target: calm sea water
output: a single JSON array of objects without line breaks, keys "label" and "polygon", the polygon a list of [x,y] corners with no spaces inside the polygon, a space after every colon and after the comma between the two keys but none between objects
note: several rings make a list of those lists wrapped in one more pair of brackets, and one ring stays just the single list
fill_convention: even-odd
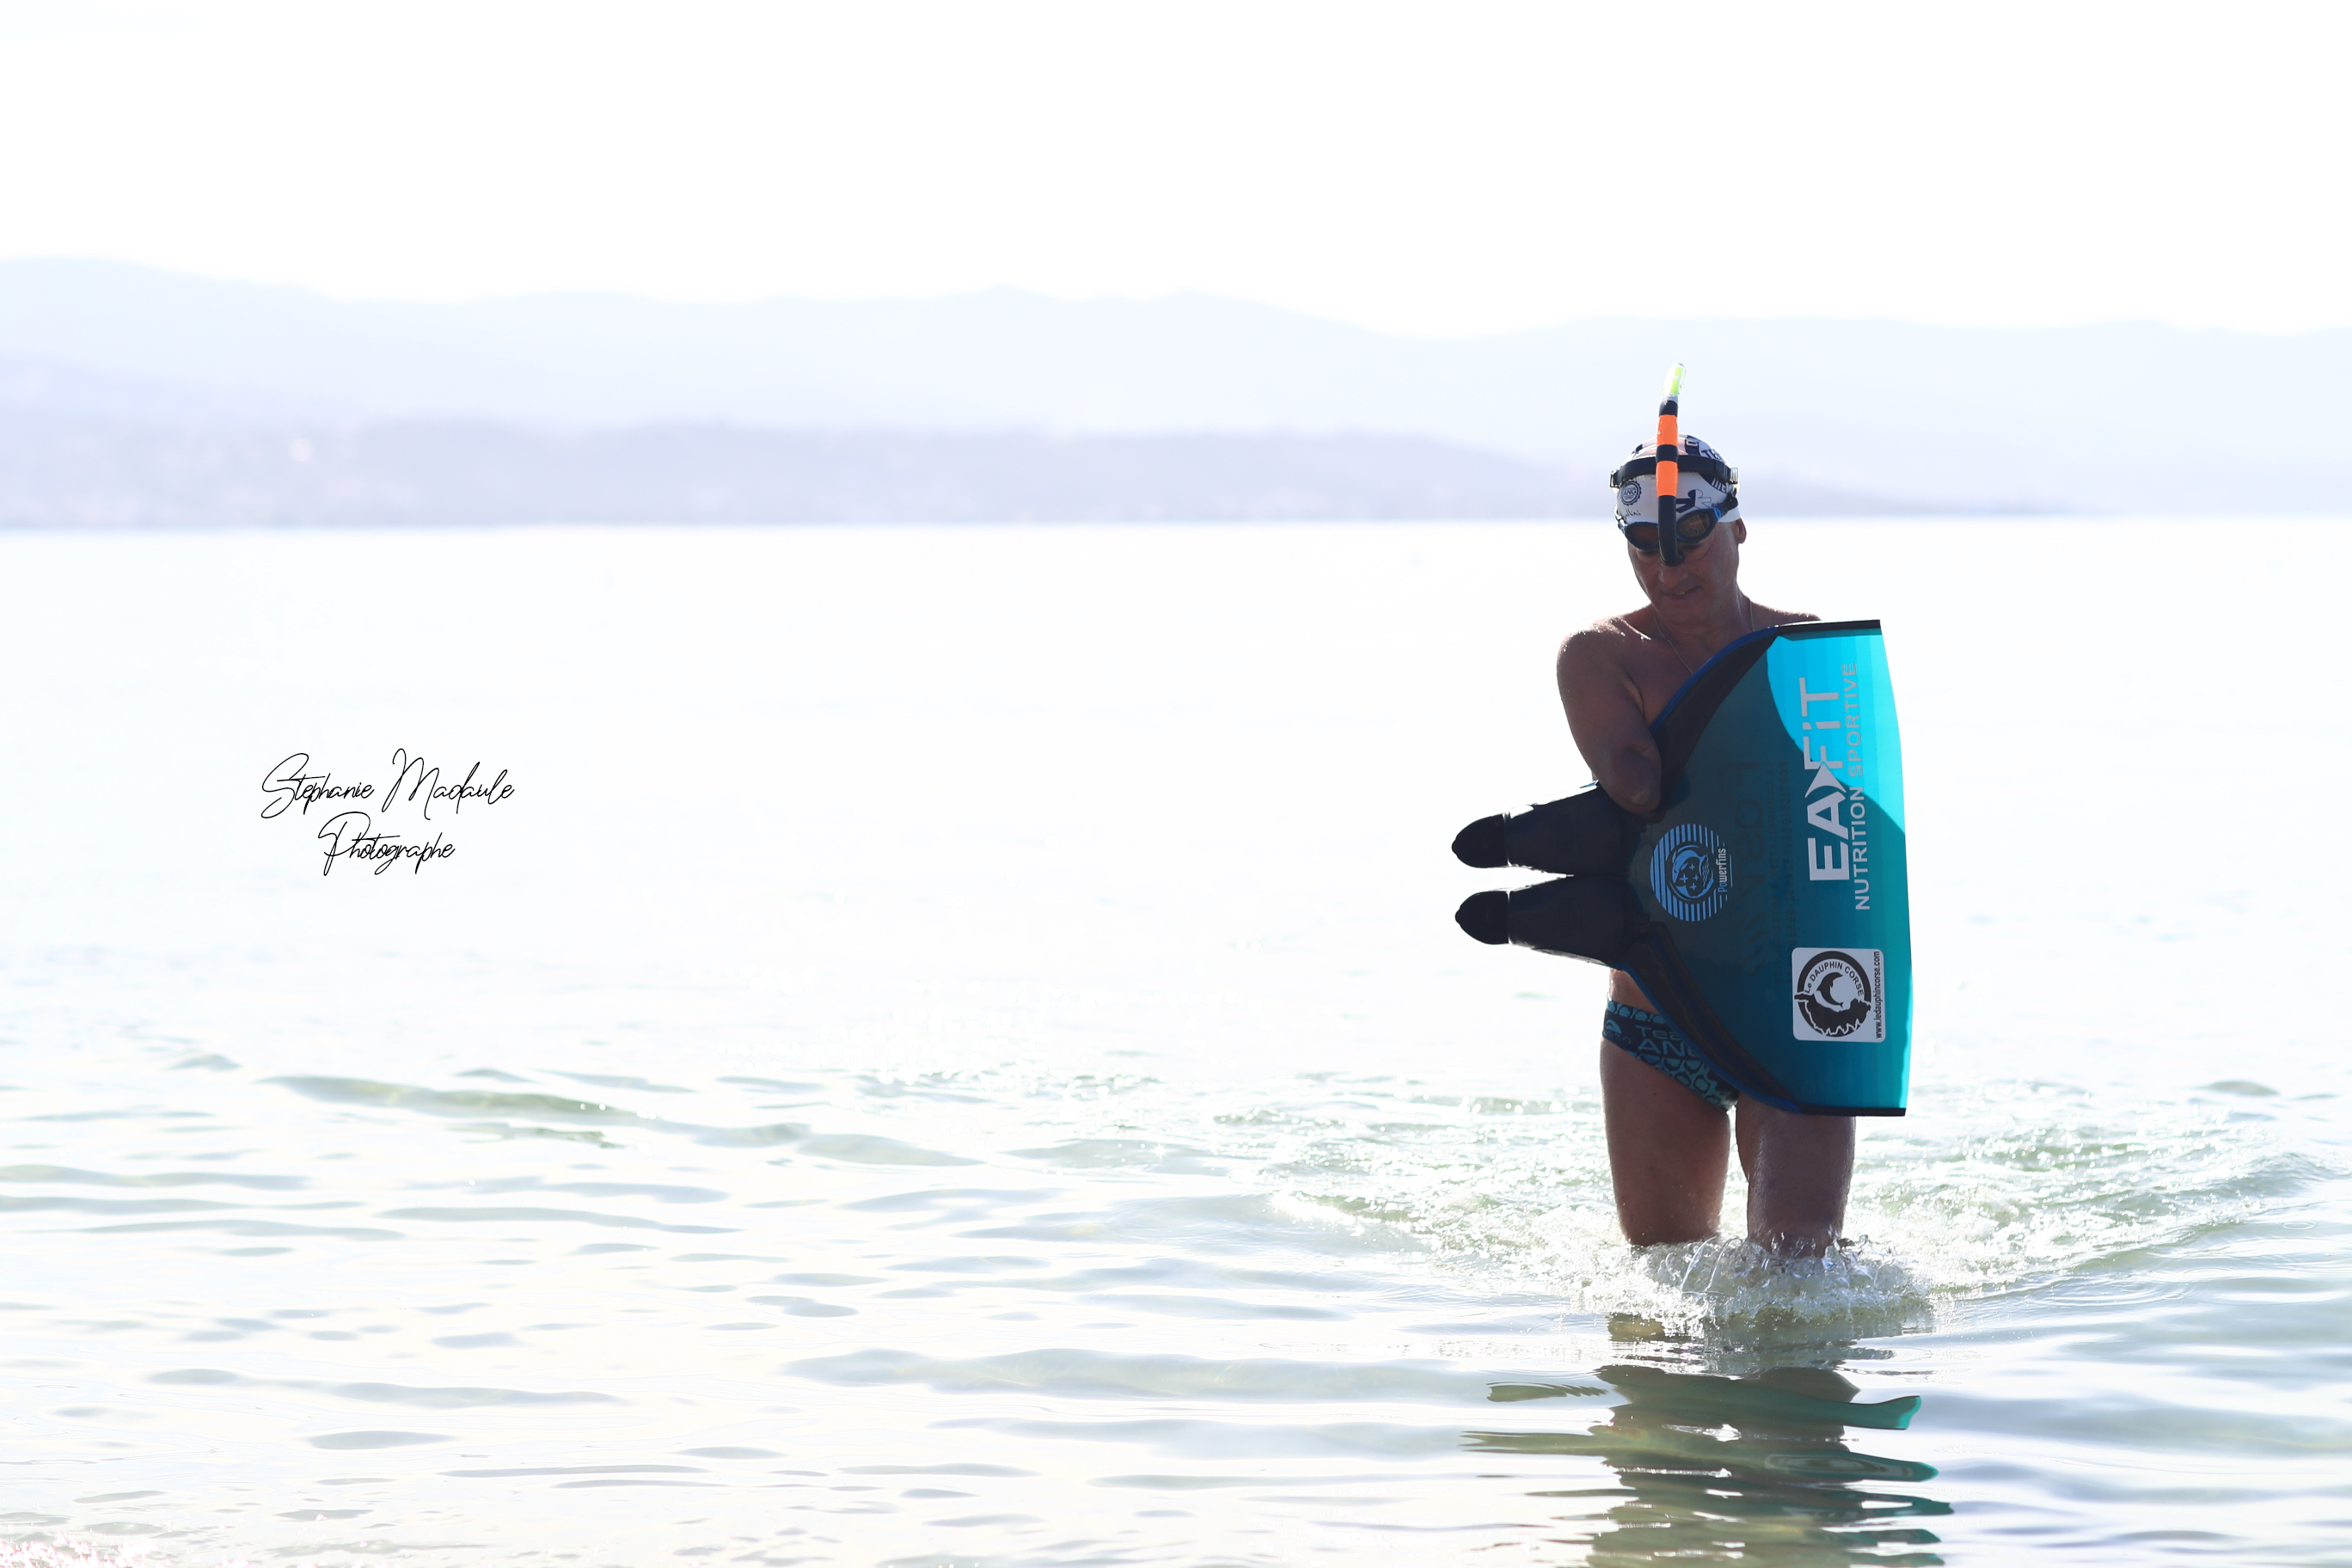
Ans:
[{"label": "calm sea water", "polygon": [[[0,1198],[3,1561],[924,1564],[1863,1563],[2352,1561],[2345,899],[2351,862],[2331,799],[2352,768],[2336,658],[2352,531],[2340,524],[2032,521],[1759,525],[1748,577],[1766,601],[1884,619],[1906,732],[1920,995],[1913,1114],[1865,1126],[1847,1257],[1775,1269],[1727,1242],[1630,1255],[1611,1224],[1595,1089],[1600,972],[1459,935],[1455,827],[1582,781],[1549,684],[1559,634],[1633,597],[1606,529],[1558,525],[609,531],[0,537],[6,778],[0,789]],[[516,791],[435,816],[448,858],[320,872],[321,806],[265,820],[264,774],[289,754],[382,794],[396,748]],[[1833,1408],[1920,1395],[1907,1430]]]}]

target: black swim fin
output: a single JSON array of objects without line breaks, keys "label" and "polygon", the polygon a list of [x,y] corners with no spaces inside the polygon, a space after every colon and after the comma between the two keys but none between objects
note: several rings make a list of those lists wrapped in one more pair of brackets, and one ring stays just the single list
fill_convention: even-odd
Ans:
[{"label": "black swim fin", "polygon": [[1455,920],[1466,933],[1488,945],[1509,943],[1613,967],[1621,966],[1641,918],[1630,892],[1621,880],[1605,877],[1566,877],[1506,893],[1493,890],[1474,895],[1459,908]]},{"label": "black swim fin", "polygon": [[1571,795],[1517,813],[1485,817],[1465,826],[1454,839],[1453,851],[1466,865],[1485,868],[1516,866],[1567,876],[1622,875],[1643,823],[1612,801],[1596,784]]}]

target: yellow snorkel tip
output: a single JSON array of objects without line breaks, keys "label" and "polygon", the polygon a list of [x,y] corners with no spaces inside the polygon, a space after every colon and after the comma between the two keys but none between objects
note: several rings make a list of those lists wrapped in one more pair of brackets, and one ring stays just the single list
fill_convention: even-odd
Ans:
[{"label": "yellow snorkel tip", "polygon": [[1682,363],[1675,363],[1667,374],[1662,395],[1663,400],[1678,402],[1681,395],[1685,368]]}]

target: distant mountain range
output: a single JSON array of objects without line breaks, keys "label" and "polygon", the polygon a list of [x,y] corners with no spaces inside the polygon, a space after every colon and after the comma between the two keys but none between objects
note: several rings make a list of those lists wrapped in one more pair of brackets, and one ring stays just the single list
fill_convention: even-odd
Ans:
[{"label": "distant mountain range", "polygon": [[1751,514],[1948,510],[2242,511],[2256,504],[2340,512],[2334,490],[2276,492],[2279,458],[2293,453],[2296,483],[2346,455],[2347,331],[2279,337],[2128,324],[2015,332],[1848,321],[1603,320],[1471,339],[1411,339],[1217,298],[1066,301],[1004,290],[931,300],[683,303],[593,294],[450,303],[359,301],[86,260],[0,262],[0,522],[245,522],[1517,515],[1601,515],[1601,474],[1642,437],[1666,363],[1690,364],[1686,422],[1743,468]]},{"label": "distant mountain range", "polygon": [[1043,435],[775,430],[710,425],[552,431],[483,422],[409,420],[320,427],[17,426],[0,417],[0,525],[442,525],[502,521],[715,522],[1246,520],[1559,516],[1566,487],[1556,472],[1505,456],[1411,437],[1192,435],[1061,437]]}]

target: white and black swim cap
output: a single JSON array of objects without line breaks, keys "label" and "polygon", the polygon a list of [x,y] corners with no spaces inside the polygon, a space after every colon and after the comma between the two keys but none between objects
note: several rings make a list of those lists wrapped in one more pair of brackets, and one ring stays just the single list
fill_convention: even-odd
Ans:
[{"label": "white and black swim cap", "polygon": [[[1685,435],[1675,459],[1680,468],[1676,489],[1680,512],[1713,511],[1718,523],[1740,518],[1737,469],[1727,465],[1717,451],[1702,440]],[[1610,475],[1609,482],[1615,495],[1615,521],[1621,525],[1635,522],[1655,523],[1657,517],[1655,484],[1656,450],[1654,443],[1636,447],[1633,457]]]}]

